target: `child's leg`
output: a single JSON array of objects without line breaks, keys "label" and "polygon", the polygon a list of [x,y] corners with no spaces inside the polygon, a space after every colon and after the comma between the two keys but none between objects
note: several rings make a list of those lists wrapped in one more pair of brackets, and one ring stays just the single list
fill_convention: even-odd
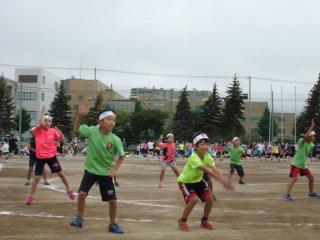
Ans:
[{"label": "child's leg", "polygon": [[290,194],[292,189],[294,185],[297,181],[297,177],[291,177],[288,184],[287,192],[288,196]]},{"label": "child's leg", "polygon": [[62,171],[58,172],[57,173],[57,174],[60,178],[65,186],[67,190],[70,190],[71,188],[68,182],[66,177]]},{"label": "child's leg", "polygon": [[172,167],[172,169],[176,176],[179,177],[180,174],[177,168],[178,167]]},{"label": "child's leg", "polygon": [[212,209],[213,205],[213,199],[212,195],[210,196],[205,199],[205,203],[204,210],[203,219],[207,219],[206,220],[208,219]]},{"label": "child's leg", "polygon": [[314,179],[313,175],[306,175],[307,179],[308,177],[309,183],[309,193],[313,193],[314,189]]},{"label": "child's leg", "polygon": [[160,174],[160,182],[164,182],[163,181],[166,169],[166,167],[162,166],[161,165]]},{"label": "child's leg", "polygon": [[77,216],[81,218],[79,219],[83,219],[83,217],[85,209],[85,201],[88,194],[86,192],[80,191],[78,194],[77,207],[78,213],[77,211]]},{"label": "child's leg", "polygon": [[232,165],[230,165],[230,170],[228,178],[229,181],[231,181],[233,175],[235,170],[235,167]]},{"label": "child's leg", "polygon": [[115,222],[117,211],[117,202],[116,200],[112,200],[110,201],[109,202],[109,212],[110,224],[114,224]]},{"label": "child's leg", "polygon": [[196,197],[196,196],[192,198],[191,198],[185,207],[182,215],[181,220],[185,221],[187,220],[195,205],[197,204],[198,200]]},{"label": "child's leg", "polygon": [[38,184],[41,178],[41,175],[36,175],[33,180],[30,191],[30,196],[34,197],[36,190]]},{"label": "child's leg", "polygon": [[48,173],[44,167],[43,172],[43,176],[44,182],[47,182],[48,174]]},{"label": "child's leg", "polygon": [[34,167],[30,167],[28,168],[27,177],[27,181],[29,182],[32,176],[33,168]]}]

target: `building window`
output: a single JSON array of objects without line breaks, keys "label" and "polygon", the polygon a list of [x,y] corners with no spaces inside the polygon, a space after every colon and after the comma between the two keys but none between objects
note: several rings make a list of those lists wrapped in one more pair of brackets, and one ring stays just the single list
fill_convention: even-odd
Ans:
[{"label": "building window", "polygon": [[45,99],[45,93],[42,92],[41,95],[41,100],[44,101]]},{"label": "building window", "polygon": [[37,111],[27,111],[27,112],[30,116],[31,120],[33,120],[37,119]]},{"label": "building window", "polygon": [[45,84],[45,76],[42,76],[42,84]]},{"label": "building window", "polygon": [[18,100],[37,100],[37,92],[19,92],[18,95]]},{"label": "building window", "polygon": [[36,75],[19,75],[19,83],[37,83],[38,76]]},{"label": "building window", "polygon": [[59,87],[59,83],[55,81],[54,83],[54,87],[57,91]]}]

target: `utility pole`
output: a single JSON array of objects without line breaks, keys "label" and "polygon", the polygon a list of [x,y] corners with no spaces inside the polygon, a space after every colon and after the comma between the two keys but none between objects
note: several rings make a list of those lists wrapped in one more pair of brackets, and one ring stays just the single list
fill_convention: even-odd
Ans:
[{"label": "utility pole", "polygon": [[155,106],[155,88],[153,85],[152,98],[152,107],[154,110]]},{"label": "utility pole", "polygon": [[251,76],[248,77],[249,83],[249,99],[248,114],[248,124],[249,138],[249,142],[250,144],[252,140],[251,127]]},{"label": "utility pole", "polygon": [[19,106],[20,106],[19,115],[19,139],[21,144],[22,140],[22,120],[23,122],[22,115],[22,81],[21,79],[20,86],[20,94],[19,92],[20,97]]},{"label": "utility pole", "polygon": [[282,145],[284,141],[284,124],[283,109],[283,85],[281,85],[281,141]]},{"label": "utility pole", "polygon": [[274,119],[273,115],[274,107],[274,93],[272,90],[271,105],[271,141],[273,141],[274,137]]},{"label": "utility pole", "polygon": [[271,101],[270,106],[271,104],[270,108],[269,113],[269,142],[271,142],[271,136],[272,120],[272,114],[271,109],[272,111],[271,107],[272,109],[272,84],[270,87],[270,92],[271,96],[270,94],[271,99],[270,99]]},{"label": "utility pole", "polygon": [[295,144],[297,141],[297,120],[296,113],[296,109],[297,105],[296,107],[297,102],[296,93],[296,84],[294,87],[294,134]]}]

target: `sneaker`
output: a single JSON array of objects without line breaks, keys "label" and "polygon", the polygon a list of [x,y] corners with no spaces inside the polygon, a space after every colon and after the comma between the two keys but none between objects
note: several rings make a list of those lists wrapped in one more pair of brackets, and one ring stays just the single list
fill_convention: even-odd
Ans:
[{"label": "sneaker", "polygon": [[190,229],[187,223],[187,221],[185,221],[179,220],[178,225],[180,230],[183,231],[190,231]]},{"label": "sneaker", "polygon": [[25,202],[29,205],[35,204],[36,203],[35,198],[36,197],[30,196],[27,198],[27,202]]},{"label": "sneaker", "polygon": [[320,198],[320,195],[316,194],[318,193],[312,192],[314,193],[309,193],[308,196],[310,199],[316,199]]},{"label": "sneaker", "polygon": [[242,180],[239,180],[239,184],[244,184],[246,183]]},{"label": "sneaker", "polygon": [[201,223],[200,227],[201,225],[201,227],[206,229],[211,230],[215,229],[214,224],[209,222],[208,220],[202,220]]},{"label": "sneaker", "polygon": [[294,201],[294,200],[290,194],[285,194],[287,195],[283,195],[281,198],[282,200],[289,201]]},{"label": "sneaker", "polygon": [[44,181],[44,185],[48,186],[49,185],[51,184],[47,181]]},{"label": "sneaker", "polygon": [[118,225],[114,223],[112,224],[110,224],[108,228],[108,231],[116,234],[122,234],[124,233],[121,227]]},{"label": "sneaker", "polygon": [[77,217],[71,221],[70,224],[70,225],[78,228],[82,228],[83,226],[83,222],[80,217]]},{"label": "sneaker", "polygon": [[27,181],[25,184],[25,186],[30,186],[31,185],[30,181]]},{"label": "sneaker", "polygon": [[67,189],[67,193],[68,197],[72,200],[75,200],[75,195],[72,189],[68,190]]},{"label": "sneaker", "polygon": [[163,181],[160,181],[158,187],[158,188],[162,188],[163,186]]}]

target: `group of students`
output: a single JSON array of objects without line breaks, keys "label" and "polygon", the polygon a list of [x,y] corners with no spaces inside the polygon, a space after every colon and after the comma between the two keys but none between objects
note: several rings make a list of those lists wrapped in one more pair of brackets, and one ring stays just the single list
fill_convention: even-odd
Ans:
[{"label": "group of students", "polygon": [[[244,173],[241,160],[246,151],[240,146],[240,139],[236,137],[224,148],[231,154],[229,178],[225,179],[215,165],[215,161],[209,152],[210,140],[204,132],[199,132],[192,137],[193,150],[182,171],[178,171],[175,159],[175,144],[173,134],[169,133],[164,139],[163,135],[156,141],[156,145],[162,148],[161,164],[159,187],[163,187],[163,181],[166,168],[170,167],[176,175],[178,185],[186,204],[177,225],[181,231],[190,231],[187,221],[189,216],[199,199],[205,203],[203,215],[200,222],[200,226],[206,229],[215,229],[214,224],[209,219],[213,204],[212,178],[219,182],[228,190],[233,190],[234,186],[231,179],[235,169],[240,177],[239,183],[244,184]],[[98,124],[94,126],[80,125],[81,118],[87,114],[86,106],[82,104],[79,107],[73,130],[88,141],[88,146],[84,172],[78,192],[76,217],[69,224],[74,227],[82,228],[84,224],[85,201],[93,185],[98,181],[102,200],[109,202],[109,213],[110,223],[108,227],[110,232],[118,234],[124,233],[123,229],[116,223],[117,201],[114,179],[125,157],[122,141],[112,131],[116,123],[116,115],[114,111],[105,111],[98,115]],[[65,186],[67,195],[71,200],[75,199],[75,195],[62,171],[61,166],[56,156],[56,149],[57,141],[64,142],[64,136],[59,129],[51,127],[52,119],[49,115],[45,115],[45,108],[41,113],[40,125],[33,130],[35,155],[35,174],[27,201],[30,205],[35,203],[35,194],[37,185],[44,172],[44,165],[48,165],[52,173],[58,174]],[[299,175],[306,175],[309,180],[309,198],[319,198],[313,191],[313,177],[306,165],[306,159],[313,147],[314,135],[314,121],[304,137],[298,141],[299,148],[292,162],[289,184],[287,194],[283,196],[283,200],[293,200],[290,194],[291,190]]]}]

